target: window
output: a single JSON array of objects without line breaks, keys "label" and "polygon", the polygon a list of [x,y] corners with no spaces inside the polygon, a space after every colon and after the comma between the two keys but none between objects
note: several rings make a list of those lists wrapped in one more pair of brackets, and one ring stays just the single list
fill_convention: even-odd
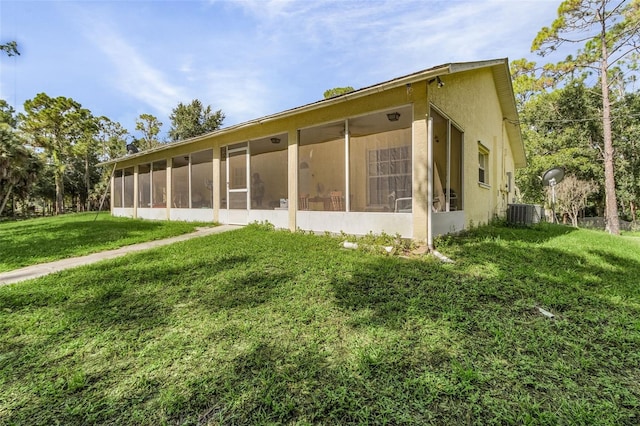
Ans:
[{"label": "window", "polygon": [[451,120],[434,108],[431,108],[430,114],[433,125],[433,180],[432,184],[433,196],[433,204],[432,208],[434,212],[449,212],[463,209],[463,163],[464,134]]},{"label": "window", "polygon": [[172,208],[212,208],[213,190],[213,150],[207,150],[190,154],[173,157],[172,162]]},{"label": "window", "polygon": [[368,197],[370,206],[388,206],[393,211],[396,199],[411,197],[411,146],[398,147],[374,150],[368,152],[369,161],[368,168]]},{"label": "window", "polygon": [[115,171],[114,176],[114,185],[113,202],[114,208],[119,208],[123,207],[123,170],[121,169]]},{"label": "window", "polygon": [[349,188],[350,211],[359,212],[411,212],[412,204],[412,139],[411,126],[412,112],[410,106],[402,106],[385,111],[381,111],[349,119]]},{"label": "window", "polygon": [[150,208],[151,187],[150,176],[151,166],[148,162],[147,164],[142,164],[138,166],[138,207],[145,208]]},{"label": "window", "polygon": [[189,155],[184,155],[173,157],[172,162],[171,180],[172,186],[172,203],[171,207],[176,208],[189,208],[189,165],[190,159]]},{"label": "window", "polygon": [[152,163],[152,207],[157,208],[166,208],[166,192],[167,187],[166,182],[166,172],[167,164],[166,160],[156,162]]},{"label": "window", "polygon": [[453,125],[451,125],[450,147],[449,176],[449,197],[447,201],[449,206],[449,211],[460,210],[464,209],[462,195],[463,169],[462,165],[463,161],[463,148],[464,138],[463,132]]},{"label": "window", "polygon": [[300,130],[299,145],[299,155],[298,194],[300,198],[298,202],[299,209],[303,209],[323,211],[345,211],[345,205],[344,199],[346,189],[345,166],[345,147],[344,122],[340,121],[316,127]]},{"label": "window", "polygon": [[264,139],[256,140],[250,142],[250,150],[251,154],[250,163],[250,196],[252,209],[272,209],[281,207],[281,200],[288,199],[288,150],[287,152],[288,143],[286,134],[282,134],[275,137],[269,137]]},{"label": "window", "polygon": [[489,167],[489,150],[485,146],[478,142],[478,153],[479,175],[478,180],[480,184],[488,185],[489,183],[488,179]]},{"label": "window", "polygon": [[124,169],[124,183],[123,196],[124,200],[123,203],[123,207],[130,208],[134,207],[134,167]]},{"label": "window", "polygon": [[213,190],[213,150],[207,150],[191,154],[191,177],[190,181],[191,187],[191,208],[213,208]]}]

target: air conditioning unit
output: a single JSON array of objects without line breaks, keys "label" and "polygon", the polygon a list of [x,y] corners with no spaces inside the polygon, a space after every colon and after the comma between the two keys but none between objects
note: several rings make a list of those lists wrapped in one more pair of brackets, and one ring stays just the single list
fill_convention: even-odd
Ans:
[{"label": "air conditioning unit", "polygon": [[507,223],[515,225],[522,225],[526,226],[538,223],[544,219],[544,211],[541,205],[525,204],[508,204],[507,215]]}]

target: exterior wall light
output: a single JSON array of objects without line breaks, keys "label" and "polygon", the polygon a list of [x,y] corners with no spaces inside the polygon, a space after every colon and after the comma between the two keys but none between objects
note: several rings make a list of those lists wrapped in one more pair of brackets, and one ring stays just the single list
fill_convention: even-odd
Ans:
[{"label": "exterior wall light", "polygon": [[274,137],[270,139],[271,141],[271,143],[275,144],[279,144],[281,140],[282,139]]},{"label": "exterior wall light", "polygon": [[438,75],[437,77],[428,81],[429,84],[432,84],[433,82],[437,82],[437,86],[438,88],[442,88],[445,84]]},{"label": "exterior wall light", "polygon": [[388,120],[391,121],[398,121],[401,114],[398,112],[394,112],[392,113],[388,113],[387,116]]}]

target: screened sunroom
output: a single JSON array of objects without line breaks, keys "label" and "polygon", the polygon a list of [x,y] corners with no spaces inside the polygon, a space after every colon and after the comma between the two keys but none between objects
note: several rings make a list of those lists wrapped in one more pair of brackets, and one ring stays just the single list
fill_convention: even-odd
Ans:
[{"label": "screened sunroom", "polygon": [[[279,228],[353,234],[386,233],[429,242],[434,236],[462,230],[469,222],[482,223],[502,214],[515,191],[509,180],[515,168],[526,164],[517,118],[507,59],[444,65],[301,107],[105,163],[114,166],[111,193],[111,207],[113,215],[165,220],[213,221],[234,224],[268,221]],[[431,84],[445,80],[447,84]]]}]

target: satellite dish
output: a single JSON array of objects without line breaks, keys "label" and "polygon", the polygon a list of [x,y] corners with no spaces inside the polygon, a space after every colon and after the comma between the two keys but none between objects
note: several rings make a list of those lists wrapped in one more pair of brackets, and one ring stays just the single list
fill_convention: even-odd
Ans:
[{"label": "satellite dish", "polygon": [[556,216],[555,207],[556,198],[555,187],[564,178],[565,172],[564,168],[560,167],[553,167],[545,172],[542,177],[542,181],[544,186],[551,186],[551,207],[553,215],[552,218],[552,222],[559,223]]},{"label": "satellite dish", "polygon": [[562,181],[564,177],[565,173],[564,168],[560,167],[553,167],[545,172],[542,177],[542,181],[544,186],[554,186]]}]

